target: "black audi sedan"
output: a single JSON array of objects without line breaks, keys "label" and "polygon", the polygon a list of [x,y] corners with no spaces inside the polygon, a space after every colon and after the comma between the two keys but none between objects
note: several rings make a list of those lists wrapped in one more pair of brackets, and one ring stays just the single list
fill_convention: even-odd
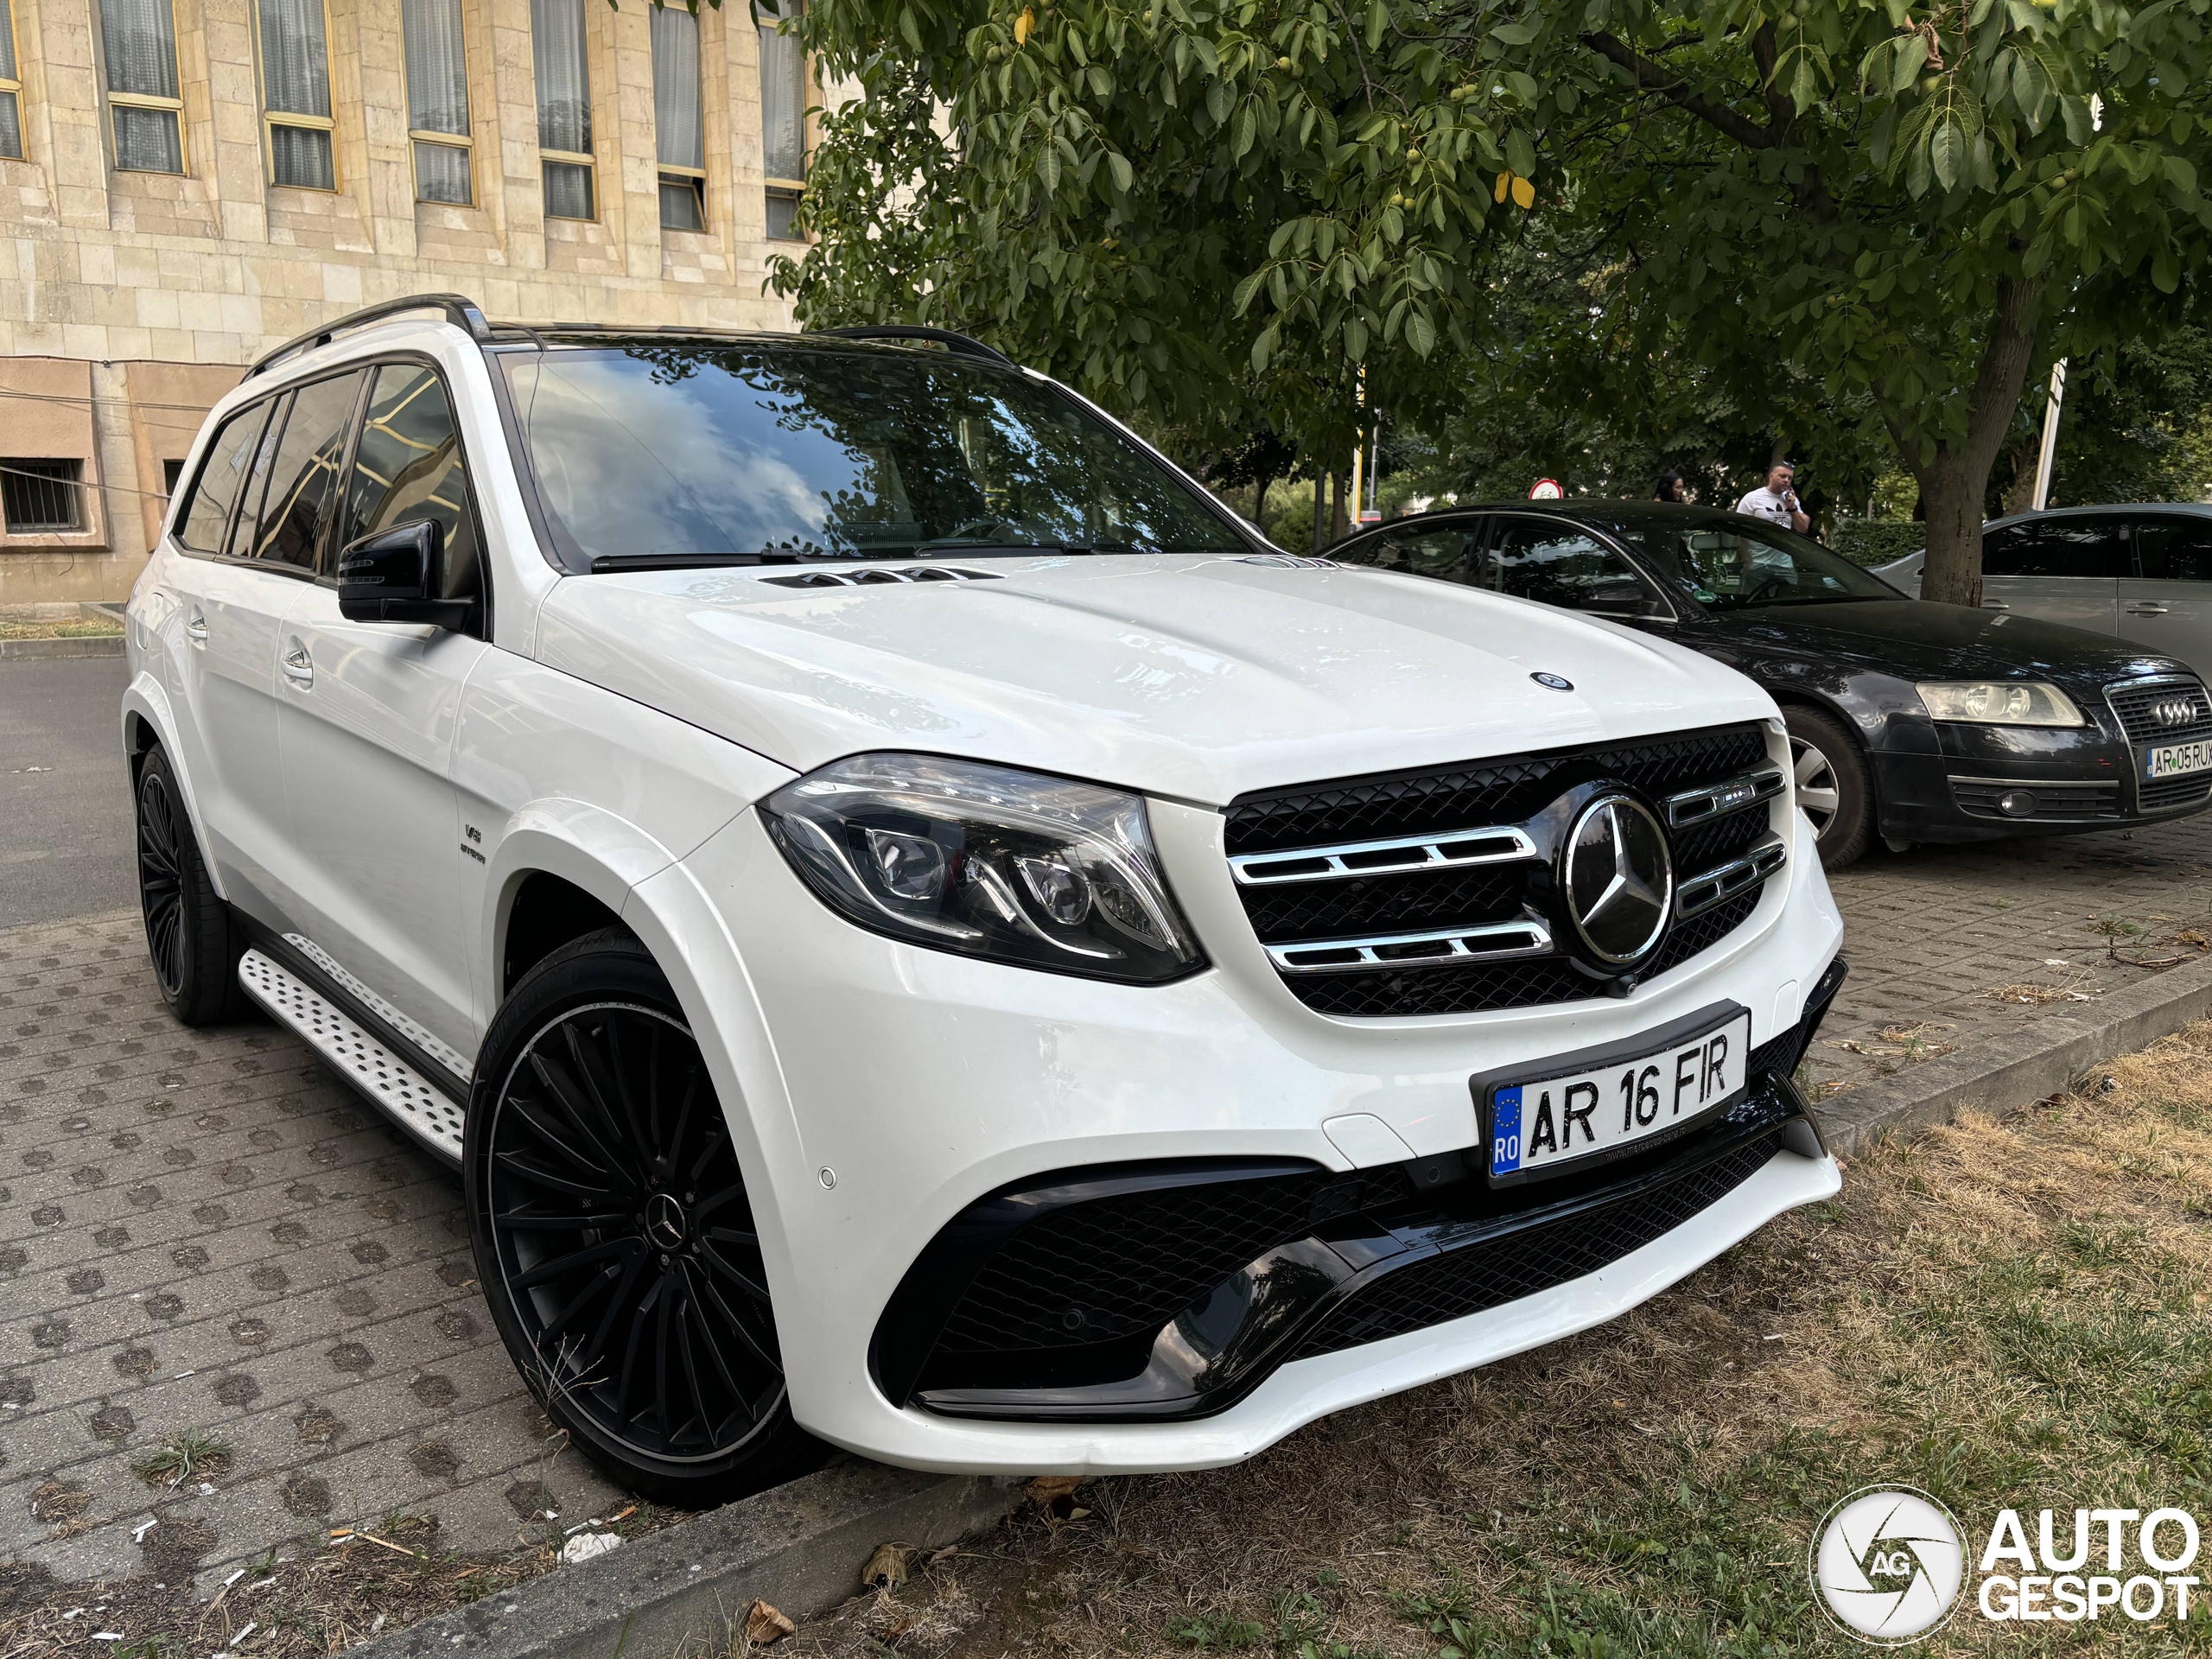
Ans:
[{"label": "black audi sedan", "polygon": [[2132,650],[2111,638],[2020,615],[1919,601],[1799,533],[1737,513],[1656,503],[1594,500],[1457,508],[1389,522],[1329,550],[1331,560],[1482,587],[1673,639],[1750,675],[1777,699],[1789,729],[1800,804],[1815,828],[1824,864],[1835,868],[1856,860],[1878,834],[1892,847],[2113,828],[2193,813],[2212,799],[2212,702],[2201,678],[2177,658]]}]

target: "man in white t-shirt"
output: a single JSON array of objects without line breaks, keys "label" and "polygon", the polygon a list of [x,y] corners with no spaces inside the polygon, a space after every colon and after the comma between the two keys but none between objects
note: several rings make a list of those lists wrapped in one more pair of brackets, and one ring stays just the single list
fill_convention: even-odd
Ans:
[{"label": "man in white t-shirt", "polygon": [[1770,469],[1765,485],[1745,494],[1738,502],[1734,511],[1802,532],[1809,530],[1810,517],[1803,512],[1793,487],[1794,472],[1789,462],[1778,462]]}]

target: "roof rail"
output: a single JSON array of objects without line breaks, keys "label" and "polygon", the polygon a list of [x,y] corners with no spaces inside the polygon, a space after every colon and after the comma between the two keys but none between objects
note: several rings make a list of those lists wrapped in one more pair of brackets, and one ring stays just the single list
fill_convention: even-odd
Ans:
[{"label": "roof rail", "polygon": [[943,344],[952,354],[973,357],[1012,367],[1020,366],[1003,353],[974,338],[952,331],[927,326],[885,324],[837,327],[808,331],[813,334],[859,340],[918,340]]},{"label": "roof rail", "polygon": [[467,330],[480,345],[490,337],[490,327],[478,306],[467,297],[449,292],[402,297],[354,311],[280,345],[255,359],[242,378],[250,379],[292,354],[327,344],[339,334],[412,311],[432,309],[442,311],[448,321]]}]

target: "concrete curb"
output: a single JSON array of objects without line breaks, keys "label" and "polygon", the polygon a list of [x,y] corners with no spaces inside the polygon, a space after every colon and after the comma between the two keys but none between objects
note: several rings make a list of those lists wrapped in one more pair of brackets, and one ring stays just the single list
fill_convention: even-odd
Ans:
[{"label": "concrete curb", "polygon": [[2051,1012],[2022,1033],[1981,1040],[1834,1099],[1815,1109],[1831,1149],[1847,1157],[1863,1152],[1880,1135],[1948,1123],[1965,1112],[1995,1113],[2062,1091],[2083,1071],[2118,1055],[2133,1052],[2212,1013],[2212,957],[2180,965],[2089,1005],[2067,1005],[2069,1013]]},{"label": "concrete curb", "polygon": [[879,1544],[939,1547],[997,1521],[1020,1501],[1019,1483],[987,1478],[924,1474],[854,1460],[645,1536],[594,1560],[559,1568],[512,1589],[351,1650],[361,1659],[422,1659],[456,1654],[490,1659],[613,1659],[618,1652],[653,1659],[693,1646],[711,1653],[728,1652],[753,1599],[764,1599],[795,1621],[816,1615],[861,1592],[860,1570]]},{"label": "concrete curb", "polygon": [[124,640],[120,634],[43,639],[0,640],[0,661],[29,658],[101,658],[123,656]]}]

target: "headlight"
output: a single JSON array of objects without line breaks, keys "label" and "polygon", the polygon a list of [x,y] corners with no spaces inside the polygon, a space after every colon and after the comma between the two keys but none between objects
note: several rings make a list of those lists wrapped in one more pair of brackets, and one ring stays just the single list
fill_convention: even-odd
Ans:
[{"label": "headlight", "polygon": [[2088,723],[2077,706],[2058,686],[2046,683],[2002,682],[1921,683],[1916,689],[1930,716],[1938,721],[2035,727],[2080,727]]},{"label": "headlight", "polygon": [[921,945],[1068,974],[1149,982],[1177,978],[1205,961],[1169,892],[1151,842],[1142,799],[1105,787],[997,766],[918,754],[877,753],[841,760],[783,787],[760,807],[772,836],[795,870],[827,904],[861,926]]}]

